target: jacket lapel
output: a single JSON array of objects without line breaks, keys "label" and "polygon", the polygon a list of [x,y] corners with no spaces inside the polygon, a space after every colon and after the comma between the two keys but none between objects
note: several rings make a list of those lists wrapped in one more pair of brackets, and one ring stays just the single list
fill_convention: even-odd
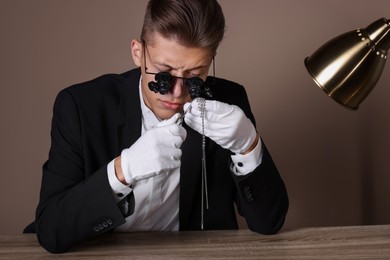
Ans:
[{"label": "jacket lapel", "polygon": [[123,149],[130,147],[141,135],[141,130],[142,116],[140,104],[139,89],[140,70],[136,69],[129,72],[126,78],[123,83],[120,100],[117,123],[117,154],[119,155]]}]

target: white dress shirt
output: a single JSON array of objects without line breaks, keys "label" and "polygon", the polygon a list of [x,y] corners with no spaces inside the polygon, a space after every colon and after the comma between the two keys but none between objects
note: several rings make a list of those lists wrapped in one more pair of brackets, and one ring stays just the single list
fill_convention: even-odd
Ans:
[{"label": "white dress shirt", "polygon": [[[135,202],[134,213],[126,218],[126,223],[116,228],[116,231],[128,232],[135,231],[179,231],[179,209],[180,179],[180,168],[175,169],[170,172],[159,174],[147,179],[144,179],[133,184],[132,188],[120,182],[115,175],[114,160],[112,160],[107,167],[109,183],[112,188],[115,200],[119,202],[133,191]],[[250,153],[244,155],[236,154],[231,157],[233,162],[230,169],[237,175],[244,175],[250,173],[261,163],[262,158],[261,139],[256,146]],[[160,121],[154,114],[145,104],[142,97],[141,78],[140,80],[139,87],[142,115],[142,130],[141,134],[156,126]]]}]

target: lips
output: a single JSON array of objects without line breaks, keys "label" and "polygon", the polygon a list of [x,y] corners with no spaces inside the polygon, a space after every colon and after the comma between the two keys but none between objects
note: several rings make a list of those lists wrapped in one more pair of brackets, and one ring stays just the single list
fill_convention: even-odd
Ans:
[{"label": "lips", "polygon": [[174,110],[178,110],[179,108],[183,107],[183,104],[179,103],[172,102],[166,101],[161,101],[163,105],[166,109]]}]

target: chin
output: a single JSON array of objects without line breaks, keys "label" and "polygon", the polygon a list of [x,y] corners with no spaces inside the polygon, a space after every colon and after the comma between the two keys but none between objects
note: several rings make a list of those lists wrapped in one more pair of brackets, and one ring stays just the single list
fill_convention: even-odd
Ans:
[{"label": "chin", "polygon": [[160,113],[155,115],[162,120],[165,120],[170,118],[177,113],[179,113],[179,111],[175,111],[169,110],[171,111],[163,111]]}]

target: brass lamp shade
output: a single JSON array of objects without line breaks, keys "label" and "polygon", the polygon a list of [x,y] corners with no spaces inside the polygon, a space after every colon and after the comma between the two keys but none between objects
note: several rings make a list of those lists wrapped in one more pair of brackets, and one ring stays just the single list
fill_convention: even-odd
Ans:
[{"label": "brass lamp shade", "polygon": [[373,89],[380,77],[387,59],[387,51],[390,46],[390,20],[383,18],[374,22],[364,29],[359,29],[345,33],[329,41],[322,46],[310,56],[305,59],[305,66],[317,85],[336,101],[345,107],[352,110],[358,109],[359,105]]}]

